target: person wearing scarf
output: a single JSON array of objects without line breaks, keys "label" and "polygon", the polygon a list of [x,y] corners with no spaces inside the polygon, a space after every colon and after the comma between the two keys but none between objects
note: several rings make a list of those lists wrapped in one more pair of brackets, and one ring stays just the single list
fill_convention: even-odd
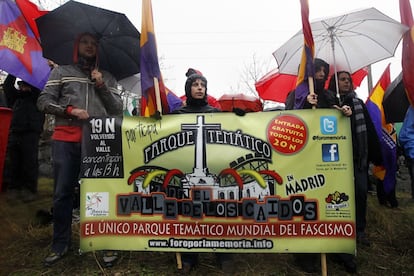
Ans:
[{"label": "person wearing scarf", "polygon": [[[357,243],[366,246],[370,246],[370,242],[367,238],[365,231],[366,227],[367,201],[368,183],[369,175],[368,177],[369,163],[371,162],[376,165],[380,165],[382,161],[380,142],[375,130],[375,128],[364,102],[358,98],[353,86],[351,75],[348,71],[339,71],[331,77],[328,89],[332,91],[336,94],[336,79],[338,82],[339,98],[337,104],[339,106],[349,106],[352,110],[352,115],[350,116],[352,137],[354,176],[355,202],[356,218],[356,231]],[[341,258],[344,262],[346,268],[351,270],[353,260],[351,260],[352,255],[348,254],[342,254]],[[356,272],[356,263],[354,271],[348,272]]]}]

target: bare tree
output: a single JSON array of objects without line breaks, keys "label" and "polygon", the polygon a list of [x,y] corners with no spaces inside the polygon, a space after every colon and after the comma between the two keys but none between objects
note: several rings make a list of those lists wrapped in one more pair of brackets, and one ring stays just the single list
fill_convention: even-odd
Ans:
[{"label": "bare tree", "polygon": [[255,83],[266,74],[271,70],[271,63],[273,60],[271,56],[268,58],[258,58],[256,54],[253,54],[251,63],[245,65],[241,72],[240,81],[240,87],[238,87],[240,90],[258,97],[258,94],[255,88]]}]

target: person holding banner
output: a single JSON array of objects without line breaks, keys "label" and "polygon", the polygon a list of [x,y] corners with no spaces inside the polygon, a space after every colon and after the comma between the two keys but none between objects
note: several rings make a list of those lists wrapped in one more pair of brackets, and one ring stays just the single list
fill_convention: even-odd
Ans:
[{"label": "person holding banner", "polygon": [[[187,79],[185,85],[186,104],[173,112],[172,114],[201,113],[210,113],[221,112],[220,110],[209,105],[207,99],[207,80],[200,72],[191,68],[186,72]],[[198,253],[181,253],[182,267],[182,272],[186,275],[190,273],[193,268],[198,264]],[[224,273],[228,274],[233,273],[234,266],[233,265],[232,255],[224,253],[216,253],[217,260],[221,267]]]},{"label": "person holding banner", "polygon": [[[335,103],[335,95],[325,89],[325,84],[328,78],[330,65],[323,60],[315,57],[314,64],[314,69],[315,73],[314,78],[315,94],[313,95],[308,94],[305,102],[302,108],[306,109],[315,106],[321,108],[327,108],[332,107]],[[285,106],[285,110],[293,110],[295,101],[295,89],[288,94],[286,99]]]},{"label": "person holding banner", "polygon": [[[367,238],[365,231],[366,227],[367,199],[369,172],[368,174],[370,161],[375,165],[382,165],[382,159],[380,142],[373,123],[364,102],[358,98],[353,86],[352,78],[350,73],[346,71],[340,71],[332,76],[328,88],[336,93],[336,84],[337,80],[340,99],[338,99],[338,106],[348,106],[352,109],[351,124],[354,171],[354,178],[356,221],[356,233],[357,243],[364,246],[370,246],[370,242]],[[356,272],[356,265],[352,255],[346,254],[340,254],[340,258],[343,262],[348,272]]]},{"label": "person holding banner", "polygon": [[[334,105],[335,101],[333,93],[328,91],[324,88],[326,82],[328,78],[329,70],[329,64],[323,60],[315,57],[314,62],[314,86],[315,94],[313,95],[308,94],[304,103],[301,109],[308,109],[314,106],[320,108],[330,108]],[[308,273],[313,273],[319,271],[319,254],[307,253],[295,253],[294,256],[294,260],[297,265],[304,271]],[[296,96],[295,89],[288,94],[286,99],[285,106],[285,110],[291,110],[295,109],[295,100]]]},{"label": "person holding banner", "polygon": [[[82,124],[91,116],[121,116],[123,111],[123,104],[117,88],[117,83],[114,77],[109,72],[97,69],[97,51],[98,41],[96,37],[88,32],[79,35],[74,46],[74,62],[70,65],[59,65],[52,70],[44,89],[38,98],[37,105],[42,112],[55,115],[55,127],[53,135],[52,154],[54,174],[53,219],[53,236],[51,252],[44,260],[44,266],[50,266],[63,258],[70,248],[72,233],[71,229],[75,187],[78,185],[81,162],[81,150]],[[114,259],[112,253],[109,261],[110,265]]]},{"label": "person holding banner", "polygon": [[[309,109],[313,107],[320,108],[335,108],[336,102],[335,95],[332,91],[325,89],[325,85],[328,78],[330,65],[322,59],[315,58],[314,63],[314,72],[315,70],[314,78],[315,94],[311,95],[309,92],[301,109]],[[304,271],[308,273],[313,273],[319,271],[319,254],[307,253],[298,253],[294,255],[295,263]],[[295,90],[294,90],[288,94],[284,109],[290,110],[294,109],[295,97]],[[351,116],[352,111],[347,105],[340,108],[336,108],[343,112],[344,116]]]},{"label": "person holding banner", "polygon": [[351,123],[351,127],[353,142],[354,170],[355,184],[356,212],[357,242],[363,245],[370,245],[365,233],[366,223],[368,179],[369,161],[376,165],[382,165],[382,159],[380,143],[370,116],[363,101],[357,97],[356,93],[353,89],[351,74],[345,71],[341,71],[331,77],[328,89],[336,92],[336,79],[338,79],[338,86],[340,98],[342,106],[346,105],[350,106],[352,110]]}]

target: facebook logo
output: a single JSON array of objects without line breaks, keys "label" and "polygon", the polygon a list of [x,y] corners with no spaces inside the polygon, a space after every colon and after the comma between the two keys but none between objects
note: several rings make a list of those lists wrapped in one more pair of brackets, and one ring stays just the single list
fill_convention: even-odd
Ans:
[{"label": "facebook logo", "polygon": [[339,161],[339,155],[338,144],[322,144],[322,160],[325,162],[334,162]]},{"label": "facebook logo", "polygon": [[320,123],[321,133],[325,135],[333,135],[337,133],[337,118],[334,116],[321,116],[320,119]]}]

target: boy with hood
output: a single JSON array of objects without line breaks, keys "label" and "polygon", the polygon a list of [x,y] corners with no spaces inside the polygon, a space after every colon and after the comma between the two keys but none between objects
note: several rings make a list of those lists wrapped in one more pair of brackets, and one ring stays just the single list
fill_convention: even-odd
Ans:
[{"label": "boy with hood", "polygon": [[71,230],[73,201],[75,188],[78,184],[81,161],[81,147],[82,125],[90,116],[121,116],[123,104],[117,88],[117,83],[114,77],[108,72],[97,69],[98,60],[97,51],[98,41],[95,36],[89,33],[84,33],[79,35],[74,47],[73,57],[75,62],[70,65],[59,65],[52,70],[44,89],[38,98],[37,105],[42,112],[55,115],[55,127],[53,135],[52,153],[54,174],[53,219],[53,236],[51,252],[44,260],[44,265],[49,266],[60,260],[67,252],[71,245]]}]

